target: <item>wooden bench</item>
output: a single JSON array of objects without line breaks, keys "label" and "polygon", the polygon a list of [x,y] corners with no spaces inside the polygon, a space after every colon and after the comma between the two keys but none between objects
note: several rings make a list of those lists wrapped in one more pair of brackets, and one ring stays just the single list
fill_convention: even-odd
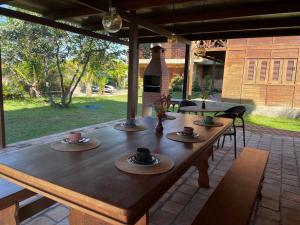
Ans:
[{"label": "wooden bench", "polygon": [[254,209],[257,198],[261,200],[261,190],[264,173],[268,158],[269,152],[264,150],[260,150],[252,148],[246,147],[240,154],[237,160],[235,160],[232,166],[226,174],[216,189],[212,194],[192,224],[193,225],[248,225],[251,219],[251,216]]},{"label": "wooden bench", "polygon": [[[2,178],[0,178],[0,225],[17,225],[21,221],[23,221],[37,213],[43,210],[56,203],[56,202],[47,198],[43,197],[38,197],[35,193],[21,187],[15,184],[9,182]],[[22,205],[19,203],[25,200],[28,200],[28,202]],[[34,200],[30,201],[32,197]]]}]

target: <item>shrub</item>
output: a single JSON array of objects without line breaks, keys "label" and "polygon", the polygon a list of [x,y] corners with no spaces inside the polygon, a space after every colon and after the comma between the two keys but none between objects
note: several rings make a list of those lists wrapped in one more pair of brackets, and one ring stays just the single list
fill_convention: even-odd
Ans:
[{"label": "shrub", "polygon": [[19,84],[15,82],[14,83],[6,84],[3,85],[3,95],[4,99],[17,99],[24,98],[25,92],[24,87]]},{"label": "shrub", "polygon": [[171,81],[171,86],[173,91],[182,91],[183,87],[183,78],[180,76],[178,75],[174,77]]},{"label": "shrub", "polygon": [[201,88],[200,85],[200,83],[198,77],[195,77],[197,78],[193,81],[192,90],[192,91],[197,92],[199,92]]}]

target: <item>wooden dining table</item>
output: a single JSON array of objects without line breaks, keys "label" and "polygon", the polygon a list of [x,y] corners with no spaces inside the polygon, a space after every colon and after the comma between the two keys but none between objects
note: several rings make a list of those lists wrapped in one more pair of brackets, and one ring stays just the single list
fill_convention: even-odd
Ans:
[{"label": "wooden dining table", "polygon": [[[144,225],[148,223],[147,212],[178,179],[192,166],[196,166],[199,171],[199,187],[209,188],[208,165],[208,160],[212,152],[213,144],[232,124],[231,119],[215,118],[224,126],[208,128],[194,125],[192,121],[199,120],[199,116],[171,113],[177,119],[163,121],[164,130],[162,134],[155,133],[156,118],[148,117],[138,119],[137,123],[145,125],[148,130],[137,132],[127,132],[116,130],[111,126],[107,126],[90,133],[84,134],[89,138],[101,140],[102,145],[92,150],[80,152],[63,152],[53,150],[49,144],[39,145],[0,155],[0,175],[10,181],[67,206],[71,209],[69,220],[71,225],[118,224],[135,224]],[[174,161],[174,167],[168,172],[158,175],[136,175],[123,172],[115,168],[115,161],[125,154],[136,151],[137,147],[145,147],[150,149],[152,153],[161,154],[168,157]],[[182,130],[184,126],[192,126],[198,134],[206,140],[199,143],[183,143],[170,140],[166,137],[167,133]]]}]

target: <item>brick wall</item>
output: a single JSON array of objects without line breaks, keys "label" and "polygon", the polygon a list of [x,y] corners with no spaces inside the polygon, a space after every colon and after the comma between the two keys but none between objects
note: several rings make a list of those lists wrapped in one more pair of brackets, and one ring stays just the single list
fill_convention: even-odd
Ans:
[{"label": "brick wall", "polygon": [[229,101],[243,103],[251,103],[256,105],[277,106],[295,108],[300,108],[300,46],[300,36],[292,37],[273,37],[255,38],[233,39],[228,40],[225,63],[222,99],[225,101]]}]

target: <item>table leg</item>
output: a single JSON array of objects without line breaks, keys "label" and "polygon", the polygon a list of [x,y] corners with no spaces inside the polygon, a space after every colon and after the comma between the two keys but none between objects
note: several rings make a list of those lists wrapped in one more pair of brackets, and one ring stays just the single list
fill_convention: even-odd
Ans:
[{"label": "table leg", "polygon": [[[115,223],[110,223],[94,217],[80,211],[79,210],[71,209],[69,216],[69,221],[70,225],[109,225],[122,224],[117,222]],[[133,225],[147,225],[148,223],[148,214],[145,214],[138,222]]]},{"label": "table leg", "polygon": [[19,225],[18,214],[18,208],[19,210],[18,204],[14,204],[4,209],[1,209],[0,212],[0,224],[3,225]]},{"label": "table leg", "polygon": [[213,151],[213,146],[212,146],[203,151],[203,152],[199,158],[194,162],[194,166],[196,166],[198,170],[199,174],[198,181],[199,187],[205,188],[209,188],[209,182],[208,169],[209,167],[208,160]]}]

